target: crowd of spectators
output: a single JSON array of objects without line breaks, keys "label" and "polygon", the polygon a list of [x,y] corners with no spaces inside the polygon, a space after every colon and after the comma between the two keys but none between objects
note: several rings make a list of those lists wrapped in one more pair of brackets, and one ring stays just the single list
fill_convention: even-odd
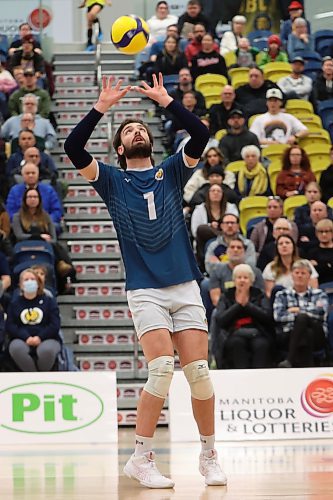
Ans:
[{"label": "crowd of spectators", "polygon": [[[219,38],[198,0],[189,0],[184,14],[178,18],[170,14],[167,1],[158,1],[154,15],[147,21],[151,31],[150,43],[136,61],[137,74],[149,81],[154,73],[162,71],[169,94],[202,119],[212,135],[202,159],[184,189],[183,205],[189,233],[203,277],[200,286],[208,317],[211,340],[211,357],[218,368],[302,367],[328,362],[329,351],[333,350],[333,333],[327,294],[319,287],[333,280],[333,213],[329,205],[333,192],[333,146],[326,167],[318,178],[315,162],[302,144],[313,133],[308,123],[288,109],[288,102],[295,99],[310,104],[316,113],[322,101],[333,100],[333,58],[324,56],[320,72],[312,78],[306,74],[307,55],[315,52],[315,39],[300,3],[293,1],[289,7],[290,18],[281,23],[281,32],[267,35],[267,46],[258,49],[247,35],[247,19],[241,14],[230,19],[230,29]],[[25,24],[20,27],[20,42],[10,47],[7,64],[0,71],[0,99],[3,118],[0,135],[12,148],[4,167],[4,178],[7,184],[2,190],[4,204],[0,205],[0,272],[1,276],[0,295],[6,297],[11,286],[11,244],[36,237],[51,245],[55,259],[55,270],[58,275],[57,292],[65,291],[64,277],[76,277],[68,254],[58,241],[63,214],[62,201],[64,194],[52,157],[57,141],[45,64],[40,46]],[[19,368],[32,371],[52,366],[60,346],[56,325],[57,309],[37,271],[30,269],[19,277],[19,291],[7,304],[10,327],[9,351]],[[166,155],[178,151],[189,138],[179,122],[165,110],[157,110],[165,136]],[[264,197],[264,209],[250,227],[242,223],[244,200]],[[203,88],[199,90],[197,83],[207,74],[221,84],[218,99],[212,104]],[[290,73],[272,80],[264,72],[271,64],[290,63]],[[29,328],[35,300],[41,300],[47,310],[42,310],[38,328]],[[269,171],[273,163],[268,154],[269,148],[281,146],[278,155],[280,170],[274,178]],[[245,71],[247,80],[233,86],[233,75],[236,70]],[[46,335],[41,332],[51,310],[54,316]],[[295,214],[287,211],[287,204],[294,201]],[[15,312],[19,310],[26,311],[17,318]]]},{"label": "crowd of spectators", "polygon": [[[51,109],[52,96],[54,88],[51,66],[44,58],[38,35],[34,35],[28,23],[22,23],[10,46],[7,54],[3,54],[0,66],[0,280],[0,369],[3,369],[3,351],[11,356],[8,369],[27,371],[47,371],[53,369],[62,344],[60,328],[60,316],[56,298],[56,294],[73,293],[71,284],[75,279],[75,271],[66,246],[59,241],[64,213],[62,202],[66,194],[66,185],[59,178],[53,152],[58,146],[57,125]],[[28,248],[42,248],[49,257],[48,264],[36,261],[36,265],[28,269],[28,262],[19,261],[17,257],[24,242]]]},{"label": "crowd of spectators", "polygon": [[[235,15],[230,22],[230,29],[217,38],[214,27],[197,0],[190,0],[184,13],[177,22],[173,17],[154,42],[159,44],[159,53],[155,52],[144,62],[150,69],[146,76],[148,80],[158,70],[175,77],[170,90],[171,95],[207,123],[212,141],[206,149],[201,162],[184,188],[184,211],[199,266],[204,276],[200,286],[210,326],[212,358],[218,368],[242,368],[312,366],[321,360],[327,361],[326,354],[333,349],[333,332],[328,329],[329,310],[327,295],[317,287],[332,280],[331,261],[333,253],[333,213],[328,203],[333,194],[333,147],[320,179],[316,167],[316,158],[310,156],[305,145],[313,131],[301,114],[288,109],[288,100],[310,103],[315,113],[319,108],[319,102],[333,97],[333,61],[330,56],[322,58],[322,66],[315,76],[306,74],[307,58],[312,53],[319,61],[320,55],[315,52],[315,40],[309,21],[305,19],[302,4],[294,1],[289,4],[289,18],[281,23],[281,32],[267,35],[267,46],[259,48],[250,44],[251,36],[247,37],[247,19],[242,15]],[[185,139],[179,123],[171,116],[162,112],[168,154],[178,151]],[[242,200],[266,196],[266,211],[248,228],[242,227]],[[209,93],[196,83],[207,73],[213,82],[225,77],[220,94],[220,101],[209,102]],[[281,147],[275,160],[281,163],[275,177],[269,173],[272,162],[265,150],[276,145]],[[266,67],[274,68],[275,63],[289,68],[288,73],[272,80],[266,76]],[[247,68],[247,80],[233,86],[233,76],[237,69]],[[155,20],[158,25],[159,10],[163,4],[163,20],[168,14],[168,3],[158,1]],[[288,212],[286,203],[295,200],[296,211]],[[186,64],[178,70],[178,63],[185,60]]]}]

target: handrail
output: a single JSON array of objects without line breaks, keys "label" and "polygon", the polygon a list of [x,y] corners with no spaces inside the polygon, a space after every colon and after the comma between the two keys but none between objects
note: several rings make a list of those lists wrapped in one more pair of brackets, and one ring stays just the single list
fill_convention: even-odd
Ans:
[{"label": "handrail", "polygon": [[94,36],[96,45],[95,58],[95,81],[98,88],[98,92],[100,92],[102,88],[102,77],[101,56],[101,43],[99,39],[99,25],[98,23],[94,23]]}]

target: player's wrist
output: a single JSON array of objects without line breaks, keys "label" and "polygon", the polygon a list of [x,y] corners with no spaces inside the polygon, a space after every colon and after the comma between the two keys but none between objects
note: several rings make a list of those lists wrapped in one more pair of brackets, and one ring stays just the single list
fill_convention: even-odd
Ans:
[{"label": "player's wrist", "polygon": [[94,109],[100,113],[104,114],[108,111],[109,107],[109,106],[106,105],[99,102],[98,102],[94,105]]},{"label": "player's wrist", "polygon": [[158,101],[158,104],[163,107],[166,108],[173,100],[173,98],[171,96],[167,95],[166,96],[162,96]]}]

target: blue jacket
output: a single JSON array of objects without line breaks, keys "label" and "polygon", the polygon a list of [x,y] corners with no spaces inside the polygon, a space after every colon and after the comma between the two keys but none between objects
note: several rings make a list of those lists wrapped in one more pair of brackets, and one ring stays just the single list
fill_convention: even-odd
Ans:
[{"label": "blue jacket", "polygon": [[[48,184],[38,183],[38,189],[40,193],[42,200],[42,204],[45,211],[49,214],[51,218],[54,223],[60,223],[62,216],[62,210],[61,206],[60,201],[56,192],[53,187]],[[12,187],[9,192],[6,203],[6,209],[12,222],[13,215],[19,211],[21,207],[23,195],[26,188],[26,184],[17,184]]]},{"label": "blue jacket", "polygon": [[42,294],[31,300],[27,299],[21,294],[13,298],[8,306],[6,324],[6,332],[9,336],[10,340],[17,339],[25,340],[31,336],[39,336],[42,341],[50,339],[61,340],[59,336],[60,322],[60,315],[58,305],[55,298]]}]

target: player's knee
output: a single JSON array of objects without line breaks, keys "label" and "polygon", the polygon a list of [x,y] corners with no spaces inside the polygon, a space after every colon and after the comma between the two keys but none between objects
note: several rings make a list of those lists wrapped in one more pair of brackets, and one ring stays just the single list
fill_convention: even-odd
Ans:
[{"label": "player's knee", "polygon": [[194,361],[183,367],[184,374],[190,386],[191,394],[194,399],[203,400],[208,400],[213,396],[214,392],[213,386],[211,380],[208,366],[208,362],[205,360],[198,360]]},{"label": "player's knee", "polygon": [[171,356],[161,356],[154,359],[148,363],[148,373],[149,371],[148,379],[143,389],[154,396],[165,399],[168,393],[169,389],[171,383],[174,370],[174,358]]}]

